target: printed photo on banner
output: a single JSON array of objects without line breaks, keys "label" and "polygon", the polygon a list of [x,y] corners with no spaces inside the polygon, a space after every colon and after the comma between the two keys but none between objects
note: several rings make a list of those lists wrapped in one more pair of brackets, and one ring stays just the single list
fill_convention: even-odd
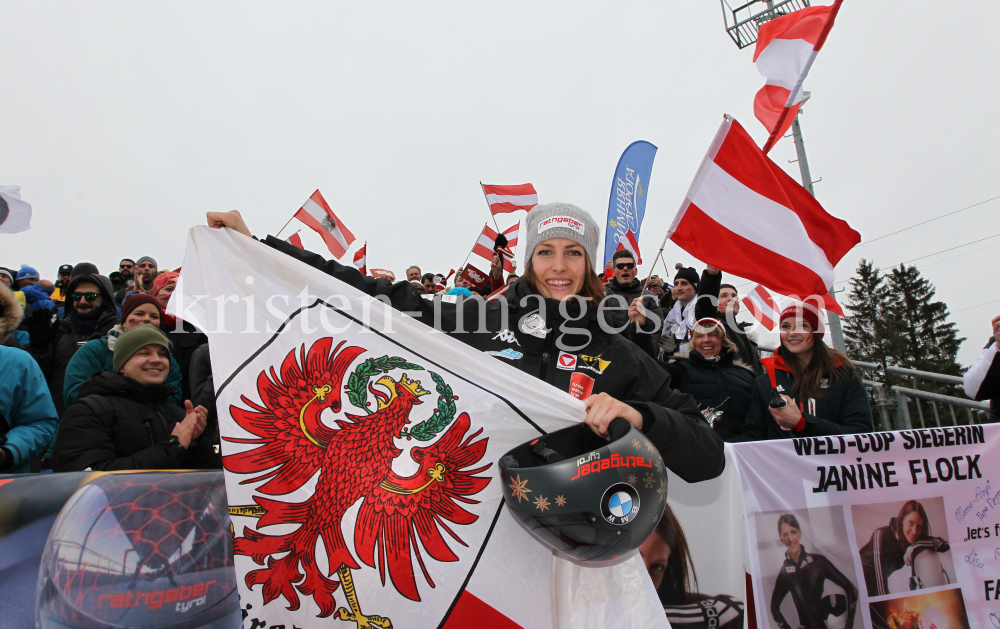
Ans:
[{"label": "printed photo on banner", "polygon": [[876,597],[950,585],[956,582],[956,573],[949,543],[945,505],[942,497],[851,506],[851,513],[860,560],[864,574],[868,596]]},{"label": "printed photo on banner", "polygon": [[912,628],[959,629],[969,629],[970,626],[961,589],[956,587],[948,590],[874,602],[870,604],[871,623],[872,629],[908,629]]},{"label": "printed photo on banner", "polygon": [[843,507],[839,505],[756,514],[756,542],[762,578],[760,589],[765,598],[769,598],[768,615],[771,627],[812,627],[832,629],[849,629],[862,626],[861,619],[856,617],[858,593],[854,563],[848,546],[843,542],[848,539]]},{"label": "printed photo on banner", "polygon": [[661,519],[655,531],[639,549],[671,626],[687,629],[741,629],[745,623],[746,584],[744,567],[745,541],[742,524],[739,483],[734,466],[727,462],[726,469],[719,478],[691,485],[668,471],[669,498]]}]

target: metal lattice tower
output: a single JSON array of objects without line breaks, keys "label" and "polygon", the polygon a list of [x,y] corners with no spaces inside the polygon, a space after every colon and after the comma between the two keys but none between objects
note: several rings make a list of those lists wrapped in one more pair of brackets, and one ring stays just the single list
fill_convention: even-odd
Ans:
[{"label": "metal lattice tower", "polygon": [[740,49],[754,44],[757,40],[757,35],[760,25],[770,20],[800,9],[810,6],[810,0],[751,0],[744,2],[734,9],[729,4],[726,0],[720,0],[723,12],[727,32]]}]

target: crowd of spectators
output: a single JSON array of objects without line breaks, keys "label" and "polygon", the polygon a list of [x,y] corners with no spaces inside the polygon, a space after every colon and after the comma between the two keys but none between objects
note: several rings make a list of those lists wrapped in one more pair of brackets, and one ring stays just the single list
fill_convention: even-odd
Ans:
[{"label": "crowd of spectators", "polygon": [[[0,472],[219,467],[219,436],[207,336],[190,324],[164,313],[179,272],[161,269],[151,256],[121,259],[118,270],[106,275],[90,262],[59,266],[50,282],[31,266],[0,270]],[[662,387],[692,406],[721,441],[730,442],[867,432],[874,429],[867,394],[847,355],[824,344],[824,317],[815,307],[797,302],[780,313],[780,348],[763,360],[744,323],[739,323],[740,299],[736,285],[724,283],[722,272],[710,266],[701,271],[678,264],[669,283],[656,275],[639,279],[636,258],[630,250],[617,250],[602,277],[593,269],[588,239],[578,239],[587,269],[575,293],[592,299],[602,335],[609,331],[643,360],[630,391]],[[527,274],[505,273],[502,252],[496,251],[485,278],[472,266],[444,275],[413,265],[404,270],[405,280],[364,278],[358,271],[303,251],[300,255],[268,240],[264,242],[375,295],[386,286],[408,282],[413,302],[393,305],[413,309],[413,303],[454,302],[481,296],[483,304],[508,293],[511,297],[534,293],[553,299],[560,286],[545,287],[538,275],[539,264],[557,253],[548,240],[529,244]],[[975,399],[1000,399],[1000,364],[995,360],[1000,334],[1000,316],[993,321],[994,335],[966,377],[966,392]],[[578,208],[563,205],[561,210],[590,221]],[[641,399],[631,409],[642,425]],[[500,338],[517,338],[515,331],[503,330]],[[240,227],[225,218],[215,226]],[[607,406],[615,412],[629,414],[620,406]],[[517,366],[528,371],[528,359]]]}]

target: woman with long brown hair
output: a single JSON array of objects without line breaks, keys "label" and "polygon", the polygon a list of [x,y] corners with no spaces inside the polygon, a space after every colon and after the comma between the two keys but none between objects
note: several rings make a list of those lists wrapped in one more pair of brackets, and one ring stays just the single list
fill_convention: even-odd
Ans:
[{"label": "woman with long brown hair", "polygon": [[[873,532],[871,538],[859,551],[869,596],[878,596],[893,593],[888,583],[891,574],[907,566],[911,567],[911,576],[908,589],[913,590],[941,585],[950,582],[950,578],[939,561],[932,558],[937,554],[948,551],[951,547],[945,539],[932,536],[929,519],[923,505],[914,499],[904,503],[896,516],[890,519],[888,526],[880,527]],[[929,563],[930,569],[918,570],[918,564]]]},{"label": "woman with long brown hair", "polygon": [[[591,216],[574,205],[560,203],[536,206],[525,218],[523,228],[527,259],[523,276],[499,299],[492,300],[415,296],[408,281],[392,282],[363,275],[356,268],[337,263],[270,236],[263,242],[370,295],[387,298],[393,307],[501,361],[582,399],[587,407],[586,423],[598,434],[606,437],[609,423],[620,416],[645,433],[659,450],[666,466],[689,483],[719,476],[725,466],[723,442],[701,415],[692,398],[671,389],[668,375],[638,347],[608,329],[597,308],[605,293],[593,266],[601,229]],[[207,214],[210,227],[228,227],[250,237],[251,233],[237,211]]]},{"label": "woman with long brown hair", "polygon": [[781,344],[774,356],[761,360],[766,372],[756,378],[751,402],[738,440],[744,441],[871,432],[873,428],[872,416],[867,394],[851,362],[844,353],[830,348],[823,343],[824,330],[819,310],[812,305],[800,303],[787,307],[779,317]]}]

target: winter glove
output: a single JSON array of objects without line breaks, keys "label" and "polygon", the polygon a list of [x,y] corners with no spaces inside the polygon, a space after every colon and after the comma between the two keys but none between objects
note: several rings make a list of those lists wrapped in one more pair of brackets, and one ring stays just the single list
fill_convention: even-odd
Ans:
[{"label": "winter glove", "polygon": [[52,327],[51,322],[54,312],[50,309],[40,309],[34,311],[28,320],[27,325],[31,347],[35,350],[45,350],[48,346],[51,340],[52,334]]},{"label": "winter glove", "polygon": [[926,550],[933,550],[939,553],[948,551],[950,547],[949,543],[944,539],[939,537],[930,537],[916,542],[909,546],[904,553],[904,561],[907,566],[912,566],[915,558],[918,554]]}]

